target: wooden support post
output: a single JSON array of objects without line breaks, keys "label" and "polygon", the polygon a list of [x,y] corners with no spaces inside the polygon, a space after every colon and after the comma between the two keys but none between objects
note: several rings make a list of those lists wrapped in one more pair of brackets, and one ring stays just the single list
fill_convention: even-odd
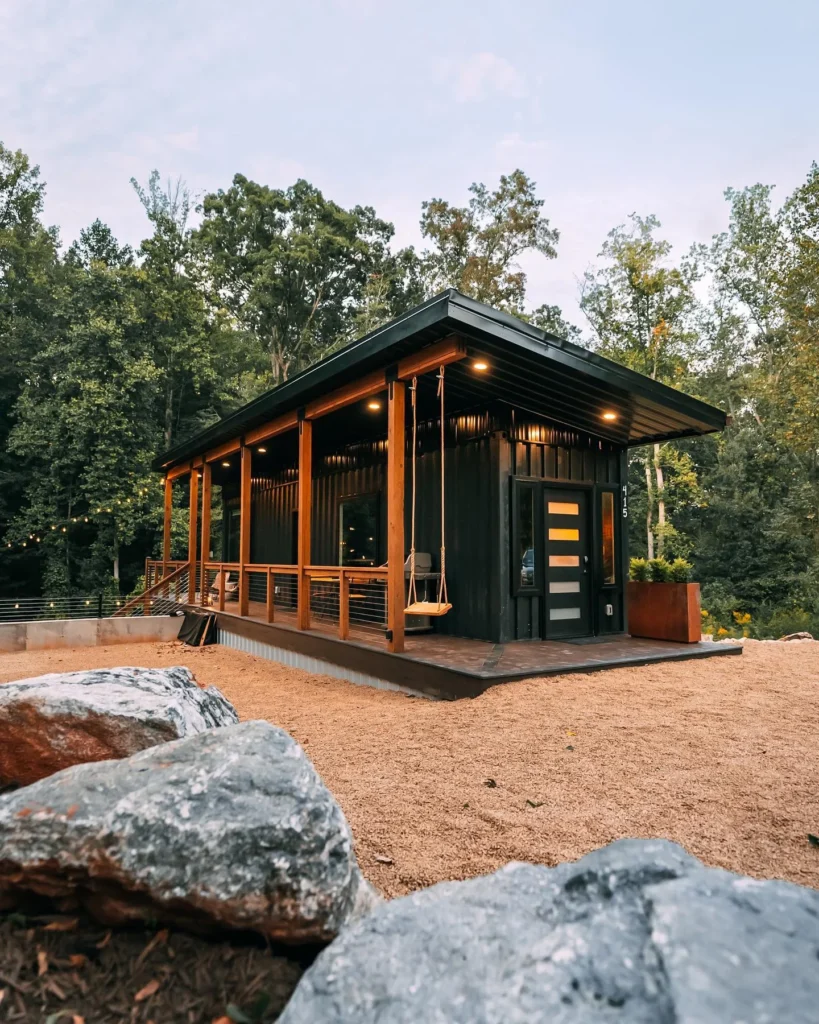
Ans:
[{"label": "wooden support post", "polygon": [[275,579],[272,569],[268,566],[267,577],[267,587],[266,591],[267,603],[266,609],[267,615],[267,623],[274,623],[275,583]]},{"label": "wooden support post", "polygon": [[244,567],[250,562],[251,540],[250,532],[251,528],[251,464],[252,456],[250,447],[242,446],[241,451],[240,509],[239,574],[239,616],[247,616],[249,609],[249,576]]},{"label": "wooden support post", "polygon": [[219,596],[218,603],[219,611],[224,611],[225,607],[225,593],[227,574],[223,563],[220,563],[219,568],[219,578],[220,582],[219,587]]},{"label": "wooden support post", "polygon": [[202,507],[201,530],[201,560],[200,583],[200,605],[209,605],[209,591],[206,566],[210,558],[211,527],[212,475],[210,463],[205,463],[202,468]]},{"label": "wooden support post", "polygon": [[389,388],[388,412],[387,513],[387,555],[388,567],[387,608],[388,650],[397,653],[403,652],[405,627],[404,526],[405,474],[405,425],[406,385],[401,381],[391,381]]},{"label": "wooden support post", "polygon": [[342,640],[347,640],[349,636],[349,617],[350,608],[349,604],[350,584],[349,578],[342,567],[339,576],[339,638]]},{"label": "wooden support post", "polygon": [[196,586],[197,542],[198,524],[198,490],[199,476],[197,470],[191,470],[190,479],[189,526],[188,551],[189,571],[188,604],[195,604]]},{"label": "wooden support post", "polygon": [[302,419],[299,424],[298,509],[297,567],[298,571],[297,583],[298,603],[297,625],[299,629],[308,629],[310,625],[310,581],[304,571],[305,566],[310,564],[311,554],[312,469],[312,421]]},{"label": "wooden support post", "polygon": [[166,475],[165,482],[164,506],[163,547],[163,559],[162,576],[168,575],[168,565],[171,555],[171,526],[173,502],[173,482],[171,478]]}]

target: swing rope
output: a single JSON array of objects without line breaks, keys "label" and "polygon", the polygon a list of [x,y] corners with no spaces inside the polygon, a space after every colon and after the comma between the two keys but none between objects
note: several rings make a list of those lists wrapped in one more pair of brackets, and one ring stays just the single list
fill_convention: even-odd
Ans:
[{"label": "swing rope", "polygon": [[412,419],[412,492],[411,525],[410,572],[410,580],[408,594],[408,606],[417,602],[416,583],[415,577],[416,567],[415,532],[416,526],[416,456],[417,434],[417,375],[412,378],[411,393]]},{"label": "swing rope", "polygon": [[444,409],[444,376],[445,370],[442,364],[439,369],[438,380],[438,396],[440,400],[440,418],[441,452],[440,458],[441,468],[441,535],[440,558],[440,574],[438,590],[438,606],[448,604],[446,577],[445,517],[445,432]]}]

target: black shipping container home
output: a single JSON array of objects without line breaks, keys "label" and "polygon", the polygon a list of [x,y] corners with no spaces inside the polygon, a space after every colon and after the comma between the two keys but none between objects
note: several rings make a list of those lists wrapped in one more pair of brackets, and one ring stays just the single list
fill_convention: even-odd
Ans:
[{"label": "black shipping container home", "polygon": [[[166,533],[162,560],[149,565],[150,584],[186,575],[189,603],[217,607],[225,637],[243,636],[274,651],[293,651],[294,663],[314,657],[352,673],[440,693],[477,692],[484,684],[447,687],[442,671],[488,680],[540,673],[559,644],[627,635],[627,452],[634,446],[721,430],[727,419],[722,411],[450,290],[333,354],[162,457],[155,466],[166,474]],[[170,548],[171,486],[180,477],[190,478],[191,530],[187,562],[172,562]],[[407,614],[407,561],[414,531],[418,589],[436,609],[443,560],[450,610],[440,615]],[[617,663],[674,654],[668,644],[661,650],[618,649]],[[211,529],[214,487],[222,491],[222,529]],[[414,686],[420,665],[427,680]],[[543,641],[524,649],[517,641]]]}]

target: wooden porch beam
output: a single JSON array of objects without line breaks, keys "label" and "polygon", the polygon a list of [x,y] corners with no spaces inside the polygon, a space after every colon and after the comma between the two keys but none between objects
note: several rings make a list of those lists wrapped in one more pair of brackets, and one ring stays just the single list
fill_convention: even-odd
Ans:
[{"label": "wooden porch beam", "polygon": [[465,358],[467,353],[464,341],[458,337],[454,335],[399,361],[398,366],[398,377],[407,380],[439,368],[439,367]]},{"label": "wooden porch beam", "polygon": [[294,411],[277,418],[247,433],[244,439],[246,445],[252,445],[266,440],[289,430],[294,429],[298,426],[298,414]]},{"label": "wooden porch beam", "polygon": [[[173,500],[173,480],[167,475],[165,479],[164,504],[163,537],[163,563],[162,576],[166,575],[167,571],[167,564],[170,560],[171,554],[171,531]],[[148,585],[147,576],[146,578],[146,589]]]},{"label": "wooden porch beam", "polygon": [[404,651],[405,618],[404,541],[405,439],[406,383],[397,380],[390,383],[388,405],[387,486],[387,564],[388,568],[387,607],[388,648],[391,652],[400,653]]},{"label": "wooden porch beam", "polygon": [[202,505],[201,528],[201,561],[200,584],[200,604],[205,605],[207,601],[208,590],[206,564],[210,559],[212,486],[212,470],[210,463],[205,462],[202,469]]},{"label": "wooden porch beam", "polygon": [[297,625],[300,630],[308,629],[310,624],[310,579],[303,570],[311,561],[312,466],[312,421],[304,419],[299,425],[298,509],[297,565],[298,569],[297,585],[298,591],[298,604]]},{"label": "wooden porch beam", "polygon": [[240,485],[240,518],[239,526],[240,530],[239,549],[239,616],[247,616],[249,609],[249,577],[245,567],[250,562],[251,544],[251,520],[252,452],[244,445],[241,450]]},{"label": "wooden porch beam", "polygon": [[172,481],[181,477],[191,472],[191,467],[190,462],[186,462],[167,471],[166,478],[167,479]]},{"label": "wooden porch beam", "polygon": [[368,397],[386,388],[386,374],[383,369],[369,374],[347,385],[332,392],[324,398],[318,399],[308,404],[305,409],[305,418],[311,420],[323,416]]},{"label": "wooden porch beam", "polygon": [[204,461],[208,462],[212,462],[236,452],[240,450],[241,443],[239,438],[235,438],[217,447],[206,452],[204,456]]},{"label": "wooden porch beam", "polygon": [[196,561],[198,522],[198,492],[199,474],[193,470],[190,474],[189,528],[188,549],[189,575],[188,598],[188,604],[195,604],[196,586]]}]

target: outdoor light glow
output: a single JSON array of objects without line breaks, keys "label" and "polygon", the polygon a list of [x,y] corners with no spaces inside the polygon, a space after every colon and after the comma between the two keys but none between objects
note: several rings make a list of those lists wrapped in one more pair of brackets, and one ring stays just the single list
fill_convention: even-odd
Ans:
[{"label": "outdoor light glow", "polygon": [[263,454],[267,452],[267,449],[264,447],[259,447],[256,452]]},{"label": "outdoor light glow", "polygon": [[486,371],[488,368],[488,363],[479,360],[473,363],[473,369],[477,371]]},{"label": "outdoor light glow", "polygon": [[611,411],[607,411],[602,414],[602,419],[609,421],[613,421],[617,419],[617,414]]},{"label": "outdoor light glow", "polygon": [[229,468],[231,464],[230,463],[229,461],[223,461],[222,464],[223,467],[228,468]]},{"label": "outdoor light glow", "polygon": [[381,408],[381,403],[378,401],[370,401],[367,406],[369,410],[376,411]]}]

